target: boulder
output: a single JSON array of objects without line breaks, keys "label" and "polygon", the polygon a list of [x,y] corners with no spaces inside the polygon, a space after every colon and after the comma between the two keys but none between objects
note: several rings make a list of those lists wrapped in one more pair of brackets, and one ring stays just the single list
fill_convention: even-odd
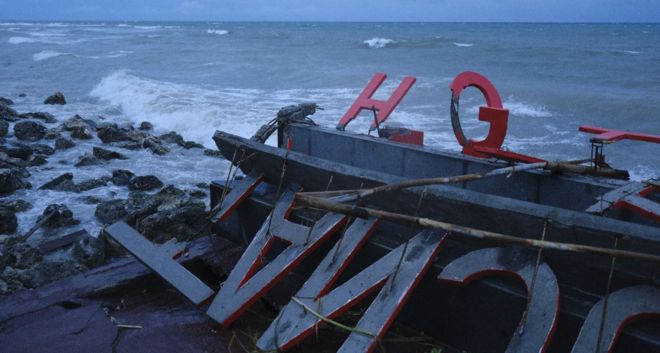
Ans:
[{"label": "boulder", "polygon": [[59,191],[68,191],[73,192],[77,190],[76,186],[73,182],[73,173],[66,173],[57,177],[38,188],[38,189],[43,190],[43,189]]},{"label": "boulder", "polygon": [[46,98],[43,103],[45,104],[56,105],[62,105],[66,104],[66,100],[64,96],[61,92],[58,91],[52,95]]},{"label": "boulder", "polygon": [[17,119],[17,112],[13,109],[5,105],[0,104],[0,119],[4,119],[10,121],[16,121]]},{"label": "boulder", "polygon": [[78,262],[81,263],[88,268],[96,267],[104,263],[106,259],[106,243],[102,234],[97,238],[86,235],[73,244],[71,252],[72,258]]},{"label": "boulder", "polygon": [[183,137],[177,133],[173,131],[168,132],[168,133],[158,136],[159,139],[168,143],[182,144],[184,141]]},{"label": "boulder", "polygon": [[89,153],[85,153],[84,155],[80,156],[79,156],[78,160],[75,164],[76,167],[89,166],[97,165],[101,163],[95,156]]},{"label": "boulder", "polygon": [[61,127],[66,131],[70,131],[73,138],[82,139],[92,139],[92,135],[91,131],[95,128],[95,124],[92,121],[84,119],[78,115],[76,115],[66,121]]},{"label": "boulder", "polygon": [[152,136],[148,136],[143,140],[142,144],[142,148],[147,149],[148,149],[153,153],[157,155],[163,155],[167,154],[170,150],[165,146],[163,146],[160,140],[156,137]]},{"label": "boulder", "polygon": [[61,132],[62,131],[58,128],[52,128],[54,129],[49,129],[47,130],[45,136],[44,134],[44,139],[51,140],[57,139],[62,137]]},{"label": "boulder", "polygon": [[199,205],[191,205],[159,212],[157,212],[143,219],[140,223],[140,229],[142,234],[156,243],[162,243],[172,238],[176,238],[179,240],[186,240],[193,236],[200,234],[206,222],[206,212],[204,207]]},{"label": "boulder", "polygon": [[9,105],[13,105],[15,103],[12,100],[4,97],[0,97],[0,105],[9,106]]},{"label": "boulder", "polygon": [[110,224],[123,219],[128,215],[126,204],[126,200],[118,199],[103,201],[97,205],[95,212],[95,217],[101,222],[105,224]]},{"label": "boulder", "polygon": [[14,129],[14,133],[17,138],[21,140],[30,141],[37,141],[41,139],[45,136],[47,129],[42,125],[38,123],[31,121],[23,121],[15,124]]},{"label": "boulder", "polygon": [[32,208],[32,204],[24,200],[8,200],[0,199],[0,208],[3,208],[8,209],[16,213],[23,212]]},{"label": "boulder", "polygon": [[51,228],[56,228],[74,225],[81,223],[79,221],[73,218],[73,213],[69,210],[67,206],[62,204],[52,204],[47,206],[40,217],[37,219],[37,223],[46,217],[50,215],[49,219],[45,222],[44,226]]},{"label": "boulder", "polygon": [[122,154],[118,152],[105,149],[97,147],[93,147],[93,155],[97,158],[103,160],[123,159],[127,159],[127,157]]},{"label": "boulder", "polygon": [[72,140],[61,137],[55,140],[55,149],[62,150],[71,148],[76,146],[76,145]]},{"label": "boulder", "polygon": [[222,158],[222,155],[220,151],[219,150],[205,149],[204,148],[203,154],[207,156],[214,157]]},{"label": "boulder", "polygon": [[144,121],[140,123],[139,130],[146,131],[152,130],[154,125],[147,121]]},{"label": "boulder", "polygon": [[31,146],[34,152],[38,154],[45,155],[51,155],[55,153],[55,149],[45,144],[36,144]]},{"label": "boulder", "polygon": [[3,120],[0,120],[0,137],[2,137],[7,136],[9,128],[9,123]]},{"label": "boulder", "polygon": [[20,272],[20,279],[25,287],[30,288],[34,288],[42,286],[46,284],[87,270],[85,266],[75,260],[68,258],[56,258],[52,259],[47,259],[33,267]]},{"label": "boulder", "polygon": [[120,169],[116,170],[113,170],[111,179],[112,183],[119,186],[128,185],[129,182],[134,175],[131,171]]},{"label": "boulder", "polygon": [[31,184],[23,179],[28,176],[23,173],[22,174],[19,170],[12,169],[8,170],[0,170],[0,195],[5,194],[11,193],[19,189],[27,189],[31,188]]},{"label": "boulder", "polygon": [[115,124],[105,124],[97,127],[97,135],[102,142],[105,143],[125,141],[131,140],[128,135],[127,132],[121,129]]},{"label": "boulder", "polygon": [[54,116],[48,113],[44,112],[29,112],[31,113],[26,113],[18,115],[18,117],[25,119],[32,119],[41,120],[45,122],[46,123],[56,123],[57,121]]},{"label": "boulder", "polygon": [[128,186],[130,190],[139,191],[145,191],[163,187],[163,183],[155,176],[151,175],[147,175],[145,176],[134,176],[129,182]]},{"label": "boulder", "polygon": [[20,159],[24,161],[29,161],[34,153],[33,149],[30,146],[22,144],[18,144],[3,151],[10,157]]},{"label": "boulder", "polygon": [[77,185],[76,186],[77,192],[81,192],[85,191],[104,186],[108,185],[107,184],[111,179],[112,178],[108,176],[104,176],[104,177],[92,179],[87,180],[82,182]]},{"label": "boulder", "polygon": [[74,138],[84,140],[88,140],[93,138],[93,136],[91,132],[88,128],[84,127],[86,128],[81,128],[75,129],[71,131],[71,137]]},{"label": "boulder", "polygon": [[12,234],[17,229],[18,223],[16,216],[14,211],[4,207],[0,207],[0,234]]},{"label": "boulder", "polygon": [[29,161],[28,166],[32,167],[36,166],[40,166],[44,165],[48,163],[48,161],[46,158],[41,155],[37,155]]}]

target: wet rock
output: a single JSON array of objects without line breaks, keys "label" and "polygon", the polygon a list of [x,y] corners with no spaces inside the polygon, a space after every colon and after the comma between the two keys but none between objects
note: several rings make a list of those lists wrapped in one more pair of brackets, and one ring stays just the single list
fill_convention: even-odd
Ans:
[{"label": "wet rock", "polygon": [[20,279],[26,288],[35,288],[46,284],[87,270],[85,266],[69,258],[58,258],[56,259],[49,259],[42,262],[33,267],[20,272]]},{"label": "wet rock", "polygon": [[149,122],[148,121],[144,121],[140,123],[139,130],[146,131],[152,130],[153,129],[153,125]]},{"label": "wet rock", "polygon": [[203,189],[208,190],[210,186],[209,184],[204,182],[199,182],[201,183],[197,183],[195,186],[201,189]]},{"label": "wet rock", "polygon": [[151,175],[147,175],[145,176],[136,176],[130,179],[128,186],[130,190],[141,191],[145,191],[163,187],[163,183],[155,176]]},{"label": "wet rock", "polygon": [[45,136],[44,134],[44,139],[51,140],[57,139],[62,137],[61,132],[59,128],[55,128],[53,129],[49,129],[47,130]]},{"label": "wet rock", "polygon": [[8,200],[0,199],[0,208],[5,208],[17,213],[26,211],[32,208],[32,204],[24,200]]},{"label": "wet rock", "polygon": [[76,187],[73,181],[73,173],[66,173],[57,177],[38,188],[39,190],[43,190],[68,191],[72,192],[76,191]]},{"label": "wet rock", "polygon": [[22,98],[27,96],[25,93],[21,93],[17,96],[20,97]]},{"label": "wet rock", "polygon": [[97,165],[101,163],[95,156],[89,153],[85,153],[84,155],[80,156],[79,156],[78,160],[75,164],[76,167],[89,166]]},{"label": "wet rock", "polygon": [[43,144],[37,144],[31,146],[34,152],[38,154],[45,155],[51,155],[55,153],[55,149],[47,145]]},{"label": "wet rock", "polygon": [[119,186],[128,185],[129,182],[134,175],[135,174],[128,170],[119,169],[117,170],[113,170],[111,179],[112,183]]},{"label": "wet rock", "polygon": [[118,152],[105,149],[97,147],[93,147],[93,155],[97,158],[103,160],[123,159],[127,159],[127,157],[122,154]]},{"label": "wet rock", "polygon": [[8,148],[4,151],[9,157],[16,158],[20,159],[24,161],[29,161],[32,156],[34,152],[32,148],[29,146],[21,144],[15,146],[14,147]]},{"label": "wet rock", "polygon": [[73,245],[71,254],[73,259],[84,265],[88,268],[96,267],[104,263],[106,259],[106,243],[102,236],[96,238],[89,236],[84,236]]},{"label": "wet rock", "polygon": [[207,156],[222,158],[222,155],[220,151],[219,150],[205,149],[204,148],[203,154]]},{"label": "wet rock", "polygon": [[203,149],[204,147],[203,145],[196,142],[190,141],[184,141],[182,145],[181,146],[186,149],[197,148]]},{"label": "wet rock", "polygon": [[88,140],[93,138],[91,131],[87,128],[78,128],[80,129],[75,129],[71,131],[71,137],[74,138],[84,140]]},{"label": "wet rock", "polygon": [[0,121],[0,137],[2,137],[7,136],[9,128],[9,123],[5,121],[1,120]]},{"label": "wet rock", "polygon": [[155,213],[143,219],[140,223],[140,229],[143,235],[155,242],[160,243],[164,242],[172,238],[176,238],[179,240],[185,240],[192,236],[197,235],[204,226],[206,217],[205,208],[198,205],[191,205]]},{"label": "wet rock", "polygon": [[80,183],[76,186],[77,192],[81,192],[85,191],[104,186],[108,185],[107,184],[111,179],[112,178],[108,176],[104,176],[104,177],[92,179],[87,180]]},{"label": "wet rock", "polygon": [[18,223],[16,216],[14,211],[7,208],[0,207],[0,234],[12,234],[17,229]]},{"label": "wet rock", "polygon": [[18,170],[13,169],[9,170],[0,170],[0,195],[7,194],[19,189],[27,189],[31,188],[31,184],[23,179],[29,175],[27,175]]},{"label": "wet rock", "polygon": [[44,157],[40,155],[37,155],[29,161],[28,166],[32,167],[36,166],[40,166],[44,165],[48,163],[48,160]]},{"label": "wet rock", "polygon": [[157,137],[161,140],[168,143],[182,144],[184,141],[183,137],[179,134],[173,131],[168,132]]},{"label": "wet rock", "polygon": [[95,124],[88,120],[84,119],[78,115],[76,115],[66,121],[62,126],[63,129],[71,132],[71,137],[79,139],[92,139],[93,137],[91,131],[95,128]]},{"label": "wet rock", "polygon": [[64,96],[61,92],[58,91],[52,95],[46,98],[43,103],[45,104],[56,105],[62,105],[66,104],[66,100]]},{"label": "wet rock", "polygon": [[59,150],[62,150],[71,148],[76,146],[76,145],[72,140],[60,137],[55,140],[55,148]]},{"label": "wet rock", "polygon": [[119,144],[118,147],[131,150],[138,150],[143,148],[143,144],[142,143],[134,142],[124,142],[126,143]]},{"label": "wet rock", "polygon": [[106,124],[98,127],[97,130],[97,135],[102,142],[105,143],[125,141],[129,141],[130,139],[126,131],[122,130],[115,124]]},{"label": "wet rock", "polygon": [[24,119],[30,119],[41,120],[45,122],[46,123],[56,123],[57,121],[53,115],[45,112],[32,112],[28,113],[20,114],[17,116]]},{"label": "wet rock", "polygon": [[163,155],[167,154],[170,150],[165,146],[163,146],[160,140],[156,137],[152,136],[148,136],[143,140],[142,144],[142,148],[147,149],[148,149],[153,153],[159,155]]},{"label": "wet rock", "polygon": [[144,139],[148,137],[149,135],[142,131],[130,130],[128,132],[127,130],[127,135],[130,140],[137,143],[142,143]]},{"label": "wet rock", "polygon": [[73,218],[73,213],[69,210],[67,206],[62,204],[52,204],[47,206],[42,215],[38,218],[37,223],[45,217],[50,216],[48,220],[44,225],[49,228],[56,228],[74,225],[81,223],[79,221]]},{"label": "wet rock", "polygon": [[0,119],[4,119],[8,121],[16,121],[17,119],[17,112],[13,109],[5,105],[0,104]]},{"label": "wet rock", "polygon": [[199,190],[189,190],[188,193],[191,197],[198,198],[206,198],[207,195],[206,192]]},{"label": "wet rock", "polygon": [[31,121],[23,121],[15,124],[14,129],[14,133],[17,138],[21,140],[30,141],[37,141],[41,139],[45,136],[47,129],[42,125],[38,123]]},{"label": "wet rock", "polygon": [[4,105],[6,106],[13,105],[14,103],[12,100],[4,97],[0,97],[0,105]]},{"label": "wet rock", "polygon": [[81,197],[79,200],[85,204],[90,205],[97,205],[103,201],[101,198],[94,196],[83,196],[85,197]]},{"label": "wet rock", "polygon": [[125,218],[128,214],[126,204],[126,200],[117,199],[113,200],[110,200],[99,203],[95,211],[95,217],[101,222],[105,224],[110,224]]},{"label": "wet rock", "polygon": [[0,275],[0,279],[6,284],[2,287],[7,291],[3,294],[15,292],[21,290],[25,288],[23,284],[20,280],[20,273],[10,266],[7,266],[4,270]]}]

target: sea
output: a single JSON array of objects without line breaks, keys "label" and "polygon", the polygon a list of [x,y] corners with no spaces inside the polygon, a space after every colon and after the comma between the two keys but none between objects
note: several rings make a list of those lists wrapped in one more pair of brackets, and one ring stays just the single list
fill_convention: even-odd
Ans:
[{"label": "sea", "polygon": [[[442,150],[460,151],[450,125],[450,82],[462,71],[476,71],[488,77],[497,88],[510,115],[505,149],[552,160],[587,159],[590,153],[589,135],[578,131],[580,124],[660,134],[660,24],[351,23],[303,22],[6,22],[0,22],[0,96],[12,99],[18,112],[47,111],[62,121],[78,113],[84,118],[121,123],[152,122],[157,133],[173,131],[213,149],[212,132],[222,130],[248,137],[275,115],[282,106],[313,101],[323,108],[312,117],[318,124],[333,128],[375,73],[383,72],[389,76],[374,97],[387,99],[405,76],[416,76],[416,83],[386,122],[425,131],[425,145]],[[193,189],[196,183],[224,178],[229,163],[203,155],[199,150],[174,149],[167,157],[155,156],[146,151],[128,152],[130,160],[109,162],[105,173],[96,168],[73,168],[70,162],[91,146],[79,141],[77,148],[53,155],[48,165],[33,170],[30,180],[35,187],[67,171],[72,171],[76,182],[101,176],[111,169],[126,168],[138,174],[154,174],[166,183]],[[659,176],[660,167],[659,144],[625,141],[604,147],[608,162],[615,167],[629,170],[635,181]],[[34,189],[13,194],[10,198],[25,198],[36,206],[21,215],[21,230],[25,231],[48,203],[66,203],[92,232],[100,228],[93,218],[94,206],[80,202],[81,195]],[[487,135],[488,123],[478,121],[477,112],[484,99],[478,90],[470,87],[461,95],[460,116],[466,136],[476,139]],[[103,199],[126,197],[126,188],[110,186],[85,193]],[[349,131],[366,134],[373,117],[365,112],[348,126]],[[43,105],[43,99],[57,90],[63,92],[69,104],[61,106]]]}]

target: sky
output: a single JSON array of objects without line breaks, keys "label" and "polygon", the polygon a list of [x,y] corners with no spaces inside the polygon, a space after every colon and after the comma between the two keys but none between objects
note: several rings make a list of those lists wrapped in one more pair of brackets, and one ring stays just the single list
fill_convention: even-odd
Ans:
[{"label": "sky", "polygon": [[164,21],[374,21],[485,22],[660,22],[660,1],[655,0],[419,0],[195,0],[0,0],[0,20],[92,20],[137,21],[143,20]]}]

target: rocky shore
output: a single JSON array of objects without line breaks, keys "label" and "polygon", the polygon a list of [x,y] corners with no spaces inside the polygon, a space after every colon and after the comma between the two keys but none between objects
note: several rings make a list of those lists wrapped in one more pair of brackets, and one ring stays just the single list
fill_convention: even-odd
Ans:
[{"label": "rocky shore", "polygon": [[[113,169],[111,161],[125,161],[125,165],[137,165],[144,162],[138,159],[131,161],[130,152],[145,151],[157,158],[182,158],[171,154],[173,149],[194,151],[204,158],[216,158],[218,154],[196,142],[186,140],[174,131],[155,135],[153,125],[145,120],[137,126],[128,123],[117,124],[100,117],[90,119],[77,115],[61,120],[46,112],[16,112],[12,99],[0,97],[0,295],[34,287],[101,265],[120,251],[104,237],[102,230],[90,235],[84,225],[92,223],[104,226],[122,219],[155,242],[161,243],[171,239],[187,240],[206,234],[208,180],[199,180],[194,187],[186,189],[166,184],[156,174],[164,174],[166,170],[140,175],[129,168]],[[62,202],[42,204],[26,197],[38,191],[47,191],[61,195]],[[31,176],[54,170],[66,170],[59,175],[37,185],[30,181]],[[44,99],[44,104],[63,105],[67,102],[62,93],[58,92]],[[77,214],[72,211],[78,203],[95,207],[93,215]],[[104,196],[84,195],[91,190],[97,190],[108,189],[106,193],[95,193]],[[67,152],[77,151],[77,158],[58,158]],[[99,175],[76,183],[78,175]],[[28,210],[38,217],[22,217]]]}]

